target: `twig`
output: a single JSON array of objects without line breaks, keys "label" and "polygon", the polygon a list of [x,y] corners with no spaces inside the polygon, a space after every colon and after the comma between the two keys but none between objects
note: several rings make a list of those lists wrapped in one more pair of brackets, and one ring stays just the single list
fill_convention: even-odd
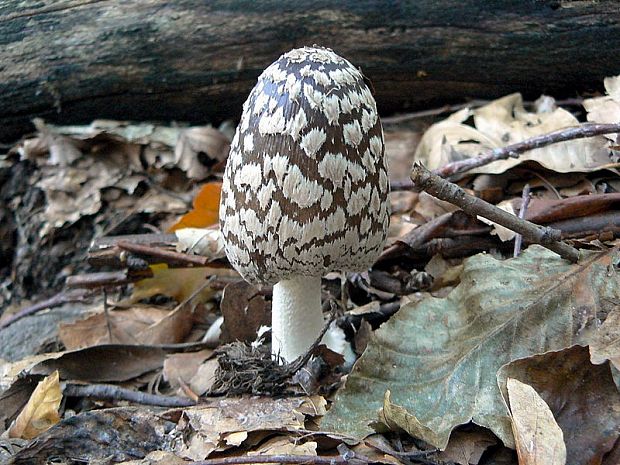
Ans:
[{"label": "twig", "polygon": [[66,282],[66,286],[70,288],[79,288],[96,289],[110,287],[116,287],[135,282],[147,278],[153,277],[152,269],[147,269],[141,270],[132,270],[126,269],[114,271],[87,273],[67,277]]},{"label": "twig", "polygon": [[108,300],[107,291],[105,287],[102,288],[103,296],[103,306],[106,323],[108,333],[109,343],[113,345],[113,335],[110,316],[109,313],[109,307]]},{"label": "twig", "polygon": [[0,321],[0,329],[5,328],[19,320],[25,317],[46,309],[56,307],[66,303],[83,301],[89,294],[87,291],[80,289],[65,291],[61,292],[50,298],[36,303],[21,310],[3,321]]},{"label": "twig", "polygon": [[407,191],[412,189],[413,185],[410,179],[400,179],[402,180],[398,180],[390,181],[390,190],[391,192],[402,191]]},{"label": "twig", "polygon": [[535,137],[513,144],[500,148],[494,149],[478,157],[466,159],[447,164],[432,173],[444,178],[460,174],[475,168],[486,165],[498,160],[513,158],[517,158],[522,153],[556,143],[571,140],[613,133],[620,133],[620,123],[614,124],[600,124],[586,123],[579,126],[565,128]]},{"label": "twig", "polygon": [[122,400],[144,405],[167,407],[184,407],[196,405],[193,400],[181,397],[150,394],[121,387],[115,385],[103,384],[93,384],[83,385],[67,383],[64,387],[63,392],[65,396],[80,397],[86,397],[104,400]]},{"label": "twig", "polygon": [[205,257],[181,253],[173,251],[159,249],[159,248],[140,244],[136,244],[124,241],[120,241],[116,245],[122,249],[133,253],[152,256],[171,261],[183,263],[189,265],[205,266],[210,261]]},{"label": "twig", "polygon": [[579,251],[571,246],[561,242],[561,231],[537,225],[519,218],[484,201],[468,194],[456,184],[451,183],[432,173],[417,162],[412,169],[411,177],[417,189],[423,190],[436,197],[458,206],[471,216],[479,215],[516,232],[522,234],[524,238],[531,243],[537,243],[557,253],[562,257],[572,262],[577,262],[579,258]]},{"label": "twig", "polygon": [[186,462],[186,465],[227,465],[261,463],[261,464],[272,463],[297,464],[330,465],[354,463],[363,464],[368,464],[369,460],[356,454],[356,458],[351,459],[340,456],[334,456],[328,457],[305,455],[257,455],[249,456],[227,457],[211,459],[193,462]]},{"label": "twig", "polygon": [[[523,189],[522,196],[522,200],[521,205],[518,216],[520,219],[524,219],[526,211],[530,201],[530,188],[529,184],[526,184]],[[515,241],[514,248],[513,257],[518,257],[521,251],[522,242],[523,236],[517,233],[515,237]]]}]

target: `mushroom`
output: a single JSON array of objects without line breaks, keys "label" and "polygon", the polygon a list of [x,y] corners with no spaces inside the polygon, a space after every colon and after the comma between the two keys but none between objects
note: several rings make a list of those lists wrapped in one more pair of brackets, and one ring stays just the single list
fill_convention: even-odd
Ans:
[{"label": "mushroom", "polygon": [[329,271],[363,271],[372,264],[383,249],[389,221],[387,197],[389,188],[384,152],[383,134],[374,99],[361,74],[351,63],[327,48],[305,47],[289,51],[263,71],[243,107],[243,112],[232,143],[223,181],[219,216],[226,254],[231,264],[251,284],[273,284],[272,319],[272,353],[282,361],[291,362],[306,351],[319,335],[324,325],[321,307],[321,277]]}]

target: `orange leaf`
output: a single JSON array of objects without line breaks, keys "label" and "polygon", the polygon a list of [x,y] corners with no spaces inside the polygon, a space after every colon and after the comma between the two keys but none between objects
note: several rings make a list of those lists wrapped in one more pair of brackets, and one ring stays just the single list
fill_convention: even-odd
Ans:
[{"label": "orange leaf", "polygon": [[219,207],[222,183],[218,182],[211,182],[204,185],[193,200],[193,209],[181,217],[179,221],[170,228],[169,232],[173,232],[177,230],[190,227],[195,228],[202,228],[210,226],[218,222],[219,214]]}]

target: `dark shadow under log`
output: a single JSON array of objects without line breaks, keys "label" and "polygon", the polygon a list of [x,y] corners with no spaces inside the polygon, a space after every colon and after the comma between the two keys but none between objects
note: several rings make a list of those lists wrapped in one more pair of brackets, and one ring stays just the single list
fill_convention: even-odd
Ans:
[{"label": "dark shadow under log", "polygon": [[603,78],[620,72],[620,8],[616,0],[584,1],[507,1],[443,0],[410,2],[390,1],[271,1],[131,0],[122,2],[102,0],[0,0],[0,141],[9,141],[31,129],[30,120],[37,115],[55,123],[84,123],[96,118],[203,122],[238,116],[242,103],[261,70],[283,52],[295,46],[318,44],[330,47],[362,68],[373,84],[379,107],[385,113],[474,98],[491,98],[515,91],[523,91],[529,98],[545,92],[559,97],[590,89],[601,89]]}]

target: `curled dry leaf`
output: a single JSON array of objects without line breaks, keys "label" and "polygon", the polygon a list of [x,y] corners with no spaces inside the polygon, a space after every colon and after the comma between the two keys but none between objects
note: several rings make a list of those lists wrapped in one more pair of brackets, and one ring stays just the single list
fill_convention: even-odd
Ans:
[{"label": "curled dry leaf", "polygon": [[8,432],[9,437],[27,439],[32,439],[48,429],[52,426],[60,421],[59,410],[62,397],[59,379],[59,372],[55,371],[39,383],[32,394],[27,404],[18,416]]},{"label": "curled dry leaf", "polygon": [[[292,431],[305,428],[306,417],[314,417],[324,415],[326,406],[325,398],[318,396],[301,398],[240,398],[218,399],[206,406],[199,406],[185,409],[174,433],[184,439],[175,444],[175,453],[196,460],[203,460],[215,451],[223,451],[231,447],[228,441],[236,443],[248,433],[267,431]],[[243,434],[230,436],[233,433]]]},{"label": "curled dry leaf", "polygon": [[[211,173],[210,166],[226,159],[230,148],[230,139],[220,131],[210,126],[194,127],[181,130],[175,147],[175,162],[180,168],[186,172],[189,178],[199,180],[203,179]],[[207,157],[202,161],[200,157]]]},{"label": "curled dry leaf", "polygon": [[[550,112],[531,113],[524,109],[521,95],[517,93],[503,97],[475,110],[463,109],[429,128],[416,149],[415,160],[432,170],[454,161],[479,155],[489,150],[501,147],[556,130],[578,125],[579,121],[569,112],[559,107]],[[568,141],[533,150],[523,154],[517,159],[500,160],[471,171],[473,173],[488,173],[499,174],[527,160],[536,161],[546,168],[559,172],[593,171],[608,163],[609,161],[606,139],[601,136]],[[475,128],[465,123],[472,115]]]},{"label": "curled dry leaf", "polygon": [[221,232],[219,226],[212,228],[185,228],[176,230],[175,234],[178,240],[176,248],[179,252],[191,253],[207,257],[211,261],[225,257],[224,244]]},{"label": "curled dry leaf", "polygon": [[566,349],[554,351],[515,360],[505,365],[498,371],[497,378],[504,399],[508,402],[507,379],[512,378],[532,386],[549,407],[563,433],[569,463],[582,464],[600,464],[620,438],[620,394],[615,384],[609,364],[592,365],[587,347],[573,346]]},{"label": "curled dry leaf", "polygon": [[567,456],[563,433],[555,420],[549,407],[533,387],[510,377],[507,381],[507,388],[512,418],[512,425],[520,465],[565,465]]},{"label": "curled dry leaf", "polygon": [[[604,123],[616,123],[620,122],[620,75],[612,77],[608,77],[604,79],[604,84],[607,94],[606,96],[598,97],[584,100],[583,105],[587,112],[587,118],[589,122]],[[605,136],[613,142],[617,142],[618,134],[609,134]]]}]

